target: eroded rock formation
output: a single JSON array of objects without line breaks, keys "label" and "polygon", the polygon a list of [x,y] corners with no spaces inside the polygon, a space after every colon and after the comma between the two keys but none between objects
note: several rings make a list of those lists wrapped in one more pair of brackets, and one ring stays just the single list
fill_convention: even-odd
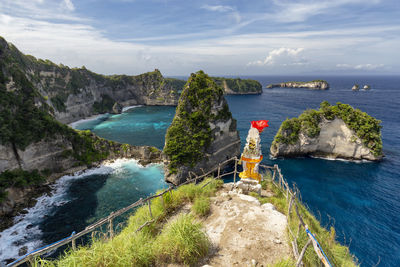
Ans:
[{"label": "eroded rock formation", "polygon": [[199,175],[212,169],[225,160],[240,154],[240,140],[238,132],[236,128],[236,121],[232,116],[227,103],[223,95],[223,90],[207,75],[204,72],[200,71],[195,74],[192,74],[182,92],[173,122],[167,131],[165,145],[164,149],[166,170],[165,175],[166,180],[175,184],[179,184],[185,181],[189,176],[189,171]]}]

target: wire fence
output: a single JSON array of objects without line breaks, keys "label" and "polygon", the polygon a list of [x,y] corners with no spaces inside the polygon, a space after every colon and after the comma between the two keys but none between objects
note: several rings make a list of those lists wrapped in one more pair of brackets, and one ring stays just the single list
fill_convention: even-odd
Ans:
[{"label": "wire fence", "polygon": [[[197,175],[190,171],[189,178],[183,183],[178,186],[171,186],[160,193],[143,199],[142,198],[126,207],[110,213],[110,215],[88,226],[83,230],[77,233],[74,232],[69,236],[58,241],[35,250],[28,253],[7,265],[7,267],[12,267],[27,263],[33,266],[35,258],[49,253],[63,246],[70,245],[74,251],[77,249],[76,240],[90,233],[92,234],[93,241],[96,229],[106,226],[108,235],[110,239],[115,235],[114,224],[116,218],[142,205],[147,205],[152,219],[146,222],[135,231],[137,232],[158,219],[152,216],[151,203],[151,199],[160,198],[163,202],[163,195],[168,193],[172,195],[172,190],[176,189],[184,185],[192,183],[196,183],[211,175],[216,179],[221,179],[226,176],[233,175],[233,182],[236,183],[236,178],[238,174],[238,158],[234,157],[218,164],[215,168],[201,175]],[[290,215],[294,206],[302,226],[306,231],[309,236],[308,242],[302,249],[300,253],[297,246],[296,237],[291,231],[289,227],[289,231],[294,240],[292,243],[293,253],[296,259],[296,266],[303,266],[302,259],[308,246],[312,243],[315,251],[325,267],[332,266],[315,237],[309,230],[298,210],[297,204],[295,200],[296,196],[299,196],[298,191],[292,191],[277,165],[272,166],[260,165],[260,169],[268,170],[272,172],[272,182],[285,196],[289,206],[287,216],[288,222],[290,219]],[[234,170],[230,172],[222,172],[228,164],[230,165],[234,163]],[[203,189],[208,183],[202,186]],[[216,177],[214,174],[217,172]]]}]

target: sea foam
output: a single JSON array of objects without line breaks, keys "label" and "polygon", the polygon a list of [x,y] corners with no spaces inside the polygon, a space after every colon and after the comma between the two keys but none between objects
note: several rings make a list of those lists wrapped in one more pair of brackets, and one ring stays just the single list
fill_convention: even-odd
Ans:
[{"label": "sea foam", "polygon": [[41,239],[41,231],[39,228],[40,223],[42,222],[44,217],[50,214],[54,211],[54,207],[61,206],[69,202],[70,200],[67,195],[67,191],[72,181],[96,174],[99,175],[106,175],[111,173],[123,163],[117,160],[113,163],[107,163],[97,168],[90,169],[85,171],[78,172],[73,175],[66,175],[57,180],[55,184],[52,185],[52,193],[49,195],[44,195],[36,199],[37,203],[32,207],[28,209],[26,214],[20,215],[14,218],[14,225],[0,233],[0,262],[20,257],[18,252],[21,248],[26,247],[28,252],[38,248],[43,245]]}]

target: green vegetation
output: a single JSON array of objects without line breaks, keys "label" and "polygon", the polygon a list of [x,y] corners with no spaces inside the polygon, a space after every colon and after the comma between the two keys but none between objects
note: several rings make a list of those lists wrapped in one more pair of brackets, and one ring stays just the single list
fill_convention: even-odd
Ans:
[{"label": "green vegetation", "polygon": [[210,199],[207,197],[198,197],[200,198],[196,198],[192,207],[192,211],[197,215],[199,216],[203,216],[203,217],[208,215],[210,211]]},{"label": "green vegetation", "polygon": [[300,131],[312,138],[318,136],[320,131],[319,123],[324,119],[333,120],[336,118],[342,119],[350,129],[354,131],[366,147],[370,148],[374,155],[377,156],[382,155],[381,124],[380,126],[381,121],[374,118],[361,110],[352,108],[350,105],[338,102],[336,105],[332,106],[326,101],[321,103],[319,110],[307,110],[297,118],[287,119],[282,123],[278,132],[274,139],[272,145],[276,145],[278,143],[293,144],[297,142]]},{"label": "green vegetation", "polygon": [[181,95],[174,119],[166,134],[166,144],[163,152],[169,157],[170,161],[169,168],[172,173],[176,172],[178,167],[183,165],[193,167],[199,161],[203,159],[205,151],[211,143],[212,139],[211,129],[209,125],[209,121],[216,118],[225,118],[231,115],[228,106],[224,107],[223,114],[214,116],[210,114],[213,103],[222,101],[223,91],[221,87],[217,86],[213,80],[201,70],[195,74],[192,74],[187,83],[184,90]]},{"label": "green vegetation", "polygon": [[49,261],[37,258],[35,263],[41,266],[163,266],[169,264],[183,264],[188,265],[196,263],[208,253],[210,243],[206,235],[201,229],[201,225],[195,222],[191,215],[183,215],[168,223],[167,219],[176,210],[189,202],[194,202],[199,198],[208,198],[214,195],[223,182],[219,180],[208,179],[197,185],[191,184],[182,186],[170,193],[164,194],[163,199],[157,198],[151,200],[151,208],[154,222],[148,224],[139,231],[135,231],[147,222],[152,220],[147,206],[140,207],[129,219],[126,227],[112,239],[108,239],[107,234],[95,240],[89,245],[80,247],[75,251],[71,249],[57,260]]},{"label": "green vegetation", "polygon": [[[305,223],[316,237],[322,248],[333,266],[340,266],[347,267],[356,266],[356,258],[349,253],[349,248],[340,244],[336,240],[336,236],[334,227],[330,227],[330,231],[324,228],[311,212],[297,199],[295,199],[299,211]],[[273,197],[261,197],[256,194],[250,194],[259,199],[262,204],[267,203],[272,203],[277,209],[279,211],[288,216],[288,202],[285,195],[274,185],[270,179],[268,179],[262,183],[263,189],[273,192]],[[291,213],[290,213],[288,234],[290,242],[294,240],[290,233],[289,235],[290,230],[294,235],[298,236],[296,241],[300,253],[301,250],[307,242],[309,237],[303,228],[299,229],[299,220],[293,204]],[[306,266],[320,266],[320,261],[313,248],[312,245],[307,248],[303,261]],[[285,259],[272,266],[293,266],[293,261],[289,259]]]},{"label": "green vegetation", "polygon": [[159,261],[164,262],[169,262],[182,263],[186,265],[191,265],[196,263],[200,259],[207,255],[210,246],[210,242],[206,234],[202,232],[200,223],[196,223],[190,215],[180,215],[176,220],[169,223],[155,241],[155,252]]},{"label": "green vegetation", "polygon": [[0,204],[7,197],[7,193],[5,189],[11,186],[21,188],[26,186],[37,185],[42,183],[45,179],[43,175],[36,170],[30,172],[19,169],[12,170],[7,170],[1,173],[0,174]]},{"label": "green vegetation", "polygon": [[172,86],[170,87],[172,87],[176,93],[180,93],[183,89],[183,88],[187,81],[173,78],[165,78],[166,82]]},{"label": "green vegetation", "polygon": [[111,111],[115,102],[116,101],[109,96],[110,95],[104,94],[101,96],[102,98],[100,102],[94,102],[93,106],[93,110],[97,113],[106,113]]},{"label": "green vegetation", "polygon": [[212,78],[216,83],[218,85],[224,88],[224,82],[226,83],[227,87],[231,90],[236,93],[262,93],[262,86],[258,81],[250,79],[231,78],[213,77]]}]

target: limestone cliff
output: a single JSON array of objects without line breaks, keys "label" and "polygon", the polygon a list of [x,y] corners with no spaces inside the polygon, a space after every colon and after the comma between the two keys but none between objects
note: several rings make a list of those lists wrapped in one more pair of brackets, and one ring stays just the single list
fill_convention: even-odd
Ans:
[{"label": "limestone cliff", "polygon": [[20,149],[13,150],[12,145],[0,145],[0,217],[4,217],[4,221],[0,226],[1,229],[9,225],[10,221],[5,219],[15,215],[22,209],[33,203],[30,199],[38,196],[47,191],[48,184],[61,176],[79,171],[97,164],[103,160],[110,160],[120,158],[131,158],[138,159],[140,163],[145,164],[156,162],[161,162],[161,151],[153,147],[145,146],[133,146],[106,140],[98,137],[89,131],[76,132],[70,128],[70,134],[57,134],[50,140],[43,140],[29,144],[24,150]]},{"label": "limestone cliff", "polygon": [[227,103],[223,95],[223,90],[207,75],[202,70],[191,75],[180,97],[175,116],[171,125],[167,131],[165,145],[164,149],[166,170],[165,175],[166,180],[175,184],[179,184],[185,181],[188,176],[189,170],[199,175],[208,171],[227,159],[239,155],[240,151],[240,140],[238,132],[236,129],[236,121],[232,116]]},{"label": "limestone cliff", "polygon": [[266,87],[269,88],[281,87],[283,88],[287,87],[288,88],[307,88],[311,89],[324,90],[329,89],[329,85],[326,81],[322,80],[312,80],[314,81],[304,82],[286,82],[275,84],[270,84]]},{"label": "limestone cliff", "polygon": [[375,119],[363,112],[348,105],[339,103],[335,106],[331,106],[326,102],[322,102],[320,110],[308,110],[302,114],[297,118],[289,119],[283,122],[271,146],[270,151],[271,155],[275,157],[284,156],[282,157],[314,156],[328,158],[339,158],[353,160],[367,160],[376,161],[382,159],[382,142],[380,132],[380,121]]},{"label": "limestone cliff", "polygon": [[[137,105],[177,105],[179,95],[177,90],[174,86],[174,79],[165,79],[158,70],[135,76],[119,75],[106,76],[94,73],[84,68],[70,68],[61,64],[57,65],[48,60],[39,60],[32,56],[22,54],[17,48],[0,37],[0,56],[1,62],[0,67],[7,78],[4,82],[7,90],[12,91],[21,79],[26,79],[37,91],[36,105],[47,104],[57,120],[66,124],[95,114],[120,111],[122,106]],[[19,75],[12,75],[17,71]]]}]

